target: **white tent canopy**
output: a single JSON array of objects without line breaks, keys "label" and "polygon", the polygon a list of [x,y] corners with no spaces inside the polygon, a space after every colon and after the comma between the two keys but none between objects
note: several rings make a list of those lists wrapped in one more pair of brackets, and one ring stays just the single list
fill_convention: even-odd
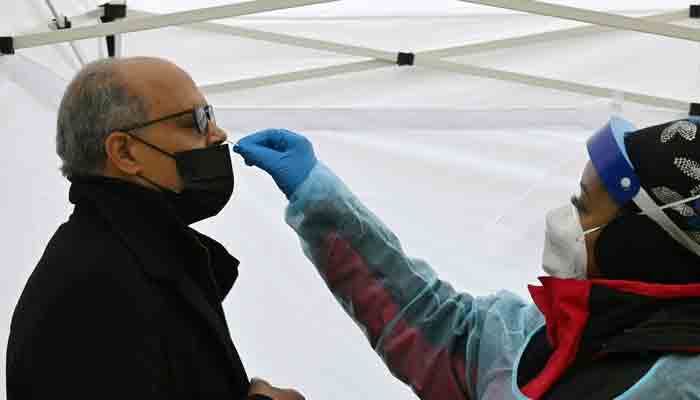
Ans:
[{"label": "white tent canopy", "polygon": [[[0,56],[0,87],[4,99],[0,113],[7,138],[0,176],[6,190],[0,201],[0,214],[5,227],[0,234],[8,257],[0,297],[2,353],[4,359],[11,315],[22,288],[53,232],[70,214],[66,181],[59,175],[54,138],[56,108],[66,84],[82,63],[106,55],[104,31],[96,38],[33,47],[22,45],[84,32],[125,27],[117,42],[118,54],[159,56],[172,60],[190,72],[217,110],[218,120],[234,141],[249,132],[270,127],[284,127],[309,135],[321,157],[395,230],[409,253],[429,260],[442,276],[460,289],[480,296],[504,288],[526,296],[526,286],[539,275],[544,211],[565,202],[578,185],[578,176],[586,159],[585,139],[615,113],[643,126],[685,116],[700,87],[700,22],[687,18],[689,2],[571,0],[548,3],[494,0],[512,9],[489,7],[458,1],[337,1],[183,25],[130,32],[134,25],[166,21],[161,15],[191,16],[191,10],[239,10],[265,5],[269,8],[302,1],[231,2],[222,0],[128,1],[128,18],[105,24],[99,23],[99,2],[87,0],[50,0],[57,15],[69,16],[73,28],[55,31],[48,28],[55,16],[45,0],[12,0],[0,17],[0,36],[12,36],[18,45],[13,55]],[[250,374],[264,377],[277,385],[297,387],[311,399],[414,398],[409,389],[391,378],[360,332],[338,306],[300,250],[295,236],[283,221],[284,200],[269,177],[234,160],[238,186],[233,199],[221,215],[197,227],[217,239],[242,261],[239,280],[224,304],[233,337]],[[513,11],[528,6],[608,23],[604,29],[575,21]],[[393,62],[398,52],[415,52],[415,66],[398,66]],[[620,30],[623,26],[657,34]]]}]

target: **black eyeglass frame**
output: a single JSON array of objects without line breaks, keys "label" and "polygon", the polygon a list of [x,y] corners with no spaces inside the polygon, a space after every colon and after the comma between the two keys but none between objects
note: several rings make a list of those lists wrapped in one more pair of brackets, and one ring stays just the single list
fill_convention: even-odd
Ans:
[{"label": "black eyeglass frame", "polygon": [[205,136],[208,134],[209,123],[216,123],[213,106],[207,104],[187,110],[135,125],[122,129],[118,129],[119,131],[128,132],[147,127],[166,120],[178,117],[191,113],[193,120],[194,126],[200,135]]}]

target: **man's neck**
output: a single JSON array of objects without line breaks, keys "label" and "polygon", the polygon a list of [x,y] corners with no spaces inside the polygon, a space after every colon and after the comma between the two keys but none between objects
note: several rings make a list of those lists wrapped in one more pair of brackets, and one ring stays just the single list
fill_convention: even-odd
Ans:
[{"label": "man's neck", "polygon": [[130,175],[126,174],[115,168],[109,164],[104,168],[102,175],[109,178],[119,179],[130,183],[142,186],[155,191],[160,191],[160,189],[151,183],[141,177],[137,175]]}]

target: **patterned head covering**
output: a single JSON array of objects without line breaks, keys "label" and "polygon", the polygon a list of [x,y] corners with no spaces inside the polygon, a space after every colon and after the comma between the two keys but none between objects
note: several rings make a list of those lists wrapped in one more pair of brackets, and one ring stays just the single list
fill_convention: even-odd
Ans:
[{"label": "patterned head covering", "polygon": [[[638,130],[625,138],[625,144],[628,154],[643,187],[657,204],[661,206],[700,195],[700,138],[698,138],[698,122],[691,120],[680,120]],[[695,241],[700,243],[700,199],[665,209],[666,214]]]}]

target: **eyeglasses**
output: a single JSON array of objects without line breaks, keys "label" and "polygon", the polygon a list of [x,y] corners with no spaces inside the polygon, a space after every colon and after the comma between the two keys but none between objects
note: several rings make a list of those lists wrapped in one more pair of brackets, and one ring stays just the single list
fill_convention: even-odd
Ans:
[{"label": "eyeglasses", "polygon": [[209,123],[216,123],[216,122],[212,105],[202,105],[204,106],[199,106],[192,109],[169,115],[158,119],[145,122],[123,129],[118,129],[122,131],[128,132],[139,129],[167,120],[189,114],[192,115],[194,125],[198,133],[203,136],[207,135],[209,131]]}]

